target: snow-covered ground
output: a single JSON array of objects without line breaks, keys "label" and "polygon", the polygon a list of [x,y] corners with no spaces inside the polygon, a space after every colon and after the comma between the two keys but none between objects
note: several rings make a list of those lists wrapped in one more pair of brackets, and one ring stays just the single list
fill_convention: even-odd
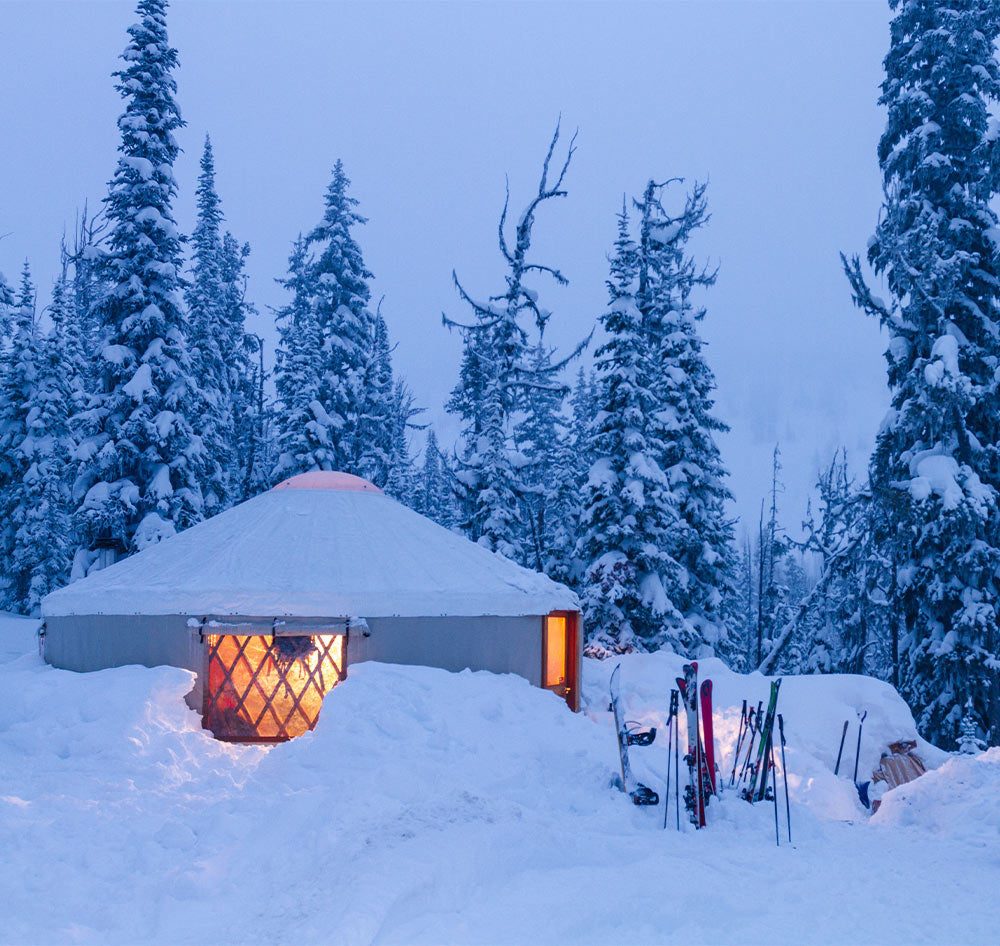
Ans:
[{"label": "snow-covered ground", "polygon": [[[731,793],[710,806],[708,830],[662,830],[663,808],[636,809],[613,787],[619,762],[605,691],[611,665],[586,661],[586,714],[572,715],[557,698],[514,677],[373,664],[357,665],[328,699],[316,732],[274,748],[230,746],[210,739],[183,701],[191,675],[175,668],[124,668],[83,675],[48,669],[36,655],[33,621],[1,619],[0,641],[0,941],[7,943],[655,943],[666,942],[813,943],[983,943],[997,941],[996,892],[1000,885],[1000,748],[975,758],[949,758],[923,744],[921,753],[937,770],[889,794],[873,819],[859,805],[851,782],[831,774],[843,719],[852,719],[844,767],[852,770],[856,708],[868,708],[861,768],[870,773],[885,742],[914,735],[912,716],[888,685],[857,677],[786,678],[779,702],[786,721],[794,845],[775,847],[772,805],[749,806]],[[623,690],[630,718],[658,725],[681,659],[662,654],[622,659]],[[715,682],[716,732],[727,774],[741,700],[764,698],[767,680],[735,675],[710,659],[701,668]],[[658,739],[652,747],[632,750],[638,776],[662,793],[667,746]]]}]

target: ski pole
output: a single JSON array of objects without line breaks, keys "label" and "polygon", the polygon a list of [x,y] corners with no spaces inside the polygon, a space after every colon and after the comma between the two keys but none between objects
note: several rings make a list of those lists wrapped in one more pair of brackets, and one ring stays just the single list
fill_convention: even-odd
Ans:
[{"label": "ski pole", "polygon": [[757,736],[762,728],[762,722],[763,704],[762,700],[758,705],[755,718],[755,724],[752,730],[746,758],[742,769],[740,773],[739,783],[743,782],[748,774],[753,753],[754,746]]},{"label": "ski pole", "polygon": [[[776,846],[780,847],[777,794],[776,787],[776,773],[773,781],[775,784],[772,790],[772,796],[774,804],[775,829],[776,835]],[[768,750],[770,758],[770,764],[773,771],[775,767],[774,760],[774,749],[773,740],[768,740]],[[767,760],[765,760],[764,765],[767,766]]]},{"label": "ski pole", "polygon": [[732,787],[734,783],[737,763],[739,758],[746,720],[747,714],[747,702],[744,698],[742,705],[741,716],[738,733],[738,738],[735,752],[731,777],[730,786]]},{"label": "ski pole", "polygon": [[860,753],[863,724],[867,715],[867,710],[865,710],[859,721],[859,728],[853,781],[857,784],[857,777]]},{"label": "ski pole", "polygon": [[842,735],[834,772],[835,776],[839,774],[839,769],[847,731],[848,727],[848,721],[845,719],[843,726]]},{"label": "ski pole", "polygon": [[783,730],[783,719],[781,714],[778,714],[779,733],[781,746],[782,768],[782,774],[784,785],[786,801],[786,811],[788,840],[791,844],[790,821],[790,814],[789,795],[787,779],[787,771],[785,755],[785,747],[786,743]]},{"label": "ski pole", "polygon": [[678,706],[678,690],[671,690],[670,708],[667,722],[668,728],[668,742],[667,771],[666,792],[664,798],[664,830],[666,829],[669,806],[669,793],[671,777],[670,765],[671,763],[671,750],[673,745],[674,719]]}]

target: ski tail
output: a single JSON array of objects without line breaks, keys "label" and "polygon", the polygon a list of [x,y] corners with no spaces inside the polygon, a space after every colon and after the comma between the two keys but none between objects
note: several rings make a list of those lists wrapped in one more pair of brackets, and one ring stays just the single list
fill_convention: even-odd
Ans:
[{"label": "ski tail", "polygon": [[702,727],[704,742],[704,749],[705,767],[711,794],[717,795],[717,786],[714,747],[714,730],[712,710],[712,680],[704,680],[701,685],[700,691],[701,703]]}]

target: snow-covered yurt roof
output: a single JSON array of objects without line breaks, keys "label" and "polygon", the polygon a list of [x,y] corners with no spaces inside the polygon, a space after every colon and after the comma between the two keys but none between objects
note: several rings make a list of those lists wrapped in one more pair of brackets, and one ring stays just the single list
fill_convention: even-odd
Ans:
[{"label": "snow-covered yurt roof", "polygon": [[390,498],[365,480],[344,473],[312,472],[292,477],[274,488],[193,527],[48,595],[42,602],[42,616],[110,614],[342,617],[523,616],[579,607],[571,590],[543,575],[524,568],[448,530]]}]

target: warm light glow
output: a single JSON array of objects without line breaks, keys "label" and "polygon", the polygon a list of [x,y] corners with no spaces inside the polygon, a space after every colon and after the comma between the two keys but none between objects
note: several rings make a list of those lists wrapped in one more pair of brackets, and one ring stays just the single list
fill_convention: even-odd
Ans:
[{"label": "warm light glow", "polygon": [[219,738],[231,741],[282,741],[302,734],[315,726],[325,694],[339,682],[343,665],[343,635],[324,635],[291,637],[206,635],[209,665],[203,724]]},{"label": "warm light glow", "polygon": [[567,621],[566,616],[549,615],[546,619],[546,662],[544,687],[552,687],[566,684]]}]

